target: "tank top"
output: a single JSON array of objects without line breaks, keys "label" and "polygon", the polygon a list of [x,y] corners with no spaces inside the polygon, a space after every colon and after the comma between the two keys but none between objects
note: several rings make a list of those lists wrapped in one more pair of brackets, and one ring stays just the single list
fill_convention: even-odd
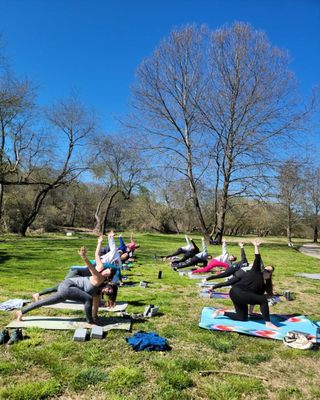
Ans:
[{"label": "tank top", "polygon": [[78,288],[91,295],[95,295],[99,290],[99,287],[93,285],[90,280],[90,277],[72,277],[74,278],[70,278]]}]

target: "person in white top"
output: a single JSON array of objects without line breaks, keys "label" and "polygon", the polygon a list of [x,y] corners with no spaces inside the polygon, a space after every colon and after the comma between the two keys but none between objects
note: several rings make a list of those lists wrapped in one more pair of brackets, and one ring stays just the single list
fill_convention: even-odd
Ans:
[{"label": "person in white top", "polygon": [[226,241],[222,241],[222,254],[214,258],[210,261],[208,265],[207,265],[202,268],[197,269],[191,272],[193,273],[191,274],[204,273],[208,272],[212,269],[218,267],[222,267],[226,269],[230,267],[232,263],[232,262],[236,261],[237,257],[233,255],[229,255]]}]

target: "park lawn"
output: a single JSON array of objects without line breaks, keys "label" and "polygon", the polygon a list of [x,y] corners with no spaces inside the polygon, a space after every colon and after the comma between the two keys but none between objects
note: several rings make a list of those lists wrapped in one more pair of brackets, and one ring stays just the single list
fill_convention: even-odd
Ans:
[{"label": "park lawn", "polygon": [[[147,304],[154,304],[160,307],[160,315],[133,325],[133,333],[139,330],[154,331],[168,339],[172,348],[172,352],[133,352],[124,339],[132,333],[120,331],[110,331],[104,340],[81,343],[72,341],[73,331],[47,331],[35,328],[23,331],[29,338],[11,346],[0,346],[0,399],[32,400],[49,398],[76,399],[138,400],[143,399],[174,400],[193,399],[235,400],[240,399],[320,399],[320,380],[319,375],[320,351],[302,351],[286,348],[281,341],[263,339],[232,333],[207,331],[198,327],[200,313],[204,306],[229,306],[231,301],[198,298],[197,281],[181,277],[156,256],[181,246],[185,240],[182,235],[137,234],[137,240],[141,245],[135,265],[126,275],[132,276],[131,280],[137,282],[144,280],[149,282],[148,288],[134,287],[120,287],[118,300],[129,302],[128,312],[142,312]],[[91,236],[66,237],[57,235],[44,235],[40,237],[19,238],[10,236],[0,240],[0,301],[18,297],[30,298],[33,293],[61,281],[71,265],[81,265],[77,250],[82,244],[87,245],[93,258],[96,239]],[[267,238],[260,248],[265,264],[272,263],[276,268],[274,281],[276,293],[289,290],[296,294],[296,300],[292,302],[281,301],[270,312],[304,314],[315,320],[320,320],[319,297],[320,281],[294,277],[297,272],[320,273],[320,260],[306,256],[286,246],[284,238]],[[248,377],[224,374],[201,376],[200,370],[222,370],[248,374]],[[15,312],[0,312],[1,329],[15,317]],[[34,310],[30,315],[61,315],[62,311],[49,309]],[[235,238],[230,238],[230,252],[238,256],[240,252]],[[247,244],[246,249],[249,260],[253,259],[253,247]],[[210,253],[217,256],[221,249],[216,246],[209,246]],[[157,278],[158,270],[162,270],[162,279]],[[200,236],[193,236],[198,243]],[[63,313],[73,315],[69,310]],[[76,316],[84,314],[77,311]]]}]

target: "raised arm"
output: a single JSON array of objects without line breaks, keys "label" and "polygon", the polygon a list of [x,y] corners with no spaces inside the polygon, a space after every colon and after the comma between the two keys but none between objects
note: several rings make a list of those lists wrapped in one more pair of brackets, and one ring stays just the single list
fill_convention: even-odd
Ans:
[{"label": "raised arm", "polygon": [[87,256],[87,248],[84,246],[82,246],[79,251],[79,254],[82,259],[83,259],[91,274],[91,275],[101,279],[102,276],[101,275],[93,266]]},{"label": "raised arm", "polygon": [[199,248],[198,247],[194,241],[195,240],[191,239],[191,242],[196,253],[200,252]]},{"label": "raised arm", "polygon": [[103,268],[103,263],[102,263],[100,255],[101,251],[101,246],[104,239],[104,238],[102,235],[98,237],[98,239],[97,244],[95,252],[95,257],[96,267],[97,271],[101,271]]},{"label": "raised arm", "polygon": [[208,281],[216,279],[228,277],[232,275],[237,271],[240,269],[240,264],[239,266],[233,267],[233,266],[228,268],[224,271],[221,273],[214,275],[212,275],[205,279],[205,281]]},{"label": "raised arm", "polygon": [[240,260],[241,265],[246,264],[248,264],[248,262],[244,248],[244,244],[243,242],[239,242],[239,245],[241,249],[241,262]]},{"label": "raised arm", "polygon": [[223,287],[232,285],[241,280],[241,278],[239,277],[234,276],[234,277],[226,281],[219,283],[216,284],[212,286],[212,289],[215,289]]},{"label": "raised arm", "polygon": [[205,241],[204,237],[202,237],[201,241],[202,239],[202,252],[207,252],[206,242]]},{"label": "raised arm", "polygon": [[185,238],[187,246],[191,246],[191,243],[189,238],[186,234],[185,237]]},{"label": "raised arm", "polygon": [[222,255],[223,259],[227,258],[228,256],[228,250],[226,241],[224,240],[222,243]]},{"label": "raised arm", "polygon": [[259,248],[261,243],[259,240],[256,239],[252,241],[253,247],[254,245],[255,257],[254,262],[251,270],[254,271],[260,271],[261,273],[261,259],[260,252]]}]

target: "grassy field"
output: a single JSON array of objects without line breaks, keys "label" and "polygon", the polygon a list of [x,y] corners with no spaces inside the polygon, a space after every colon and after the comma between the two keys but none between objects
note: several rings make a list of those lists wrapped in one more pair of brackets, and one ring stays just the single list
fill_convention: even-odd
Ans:
[{"label": "grassy field", "polygon": [[[141,234],[136,237],[141,246],[135,266],[127,273],[132,281],[139,282],[143,280],[150,282],[148,288],[134,287],[120,287],[118,300],[129,302],[128,313],[142,312],[147,304],[154,304],[160,307],[161,315],[133,325],[133,333],[139,330],[154,331],[167,338],[172,348],[172,352],[133,352],[124,339],[132,334],[121,331],[110,331],[102,341],[73,342],[73,331],[47,331],[34,328],[24,332],[29,338],[12,346],[0,345],[0,399],[32,400],[49,398],[72,399],[144,400],[151,399],[165,400],[204,399],[225,400],[248,399],[320,399],[320,351],[302,351],[285,348],[282,342],[245,336],[234,333],[216,332],[200,329],[198,325],[200,313],[204,306],[229,306],[231,301],[199,298],[195,281],[178,275],[164,262],[154,259],[154,255],[175,249],[183,244],[183,236]],[[7,237],[0,240],[0,302],[12,298],[30,298],[33,293],[57,283],[64,278],[69,266],[79,264],[78,248],[84,244],[90,249],[89,255],[93,257],[96,239],[88,236],[71,237],[49,236],[27,238]],[[284,239],[269,237],[260,249],[265,263],[272,263],[276,268],[274,282],[277,293],[288,289],[296,294],[296,300],[291,302],[283,301],[272,308],[272,312],[304,314],[315,320],[320,320],[319,294],[320,281],[294,277],[297,272],[320,273],[320,260],[306,256],[293,249],[287,247]],[[35,310],[29,315],[75,315],[75,312],[44,309]],[[252,375],[247,377],[223,374],[200,376],[202,370],[224,370]],[[15,312],[0,312],[1,329],[15,317]],[[234,238],[230,238],[230,251],[239,256],[239,249]],[[253,247],[247,244],[246,249],[249,260],[253,260]],[[220,248],[212,246],[208,249],[212,255],[218,255]],[[162,269],[162,279],[157,279],[158,269]],[[267,378],[263,380],[252,376],[261,376]],[[77,316],[82,316],[83,312],[76,312]]]}]

